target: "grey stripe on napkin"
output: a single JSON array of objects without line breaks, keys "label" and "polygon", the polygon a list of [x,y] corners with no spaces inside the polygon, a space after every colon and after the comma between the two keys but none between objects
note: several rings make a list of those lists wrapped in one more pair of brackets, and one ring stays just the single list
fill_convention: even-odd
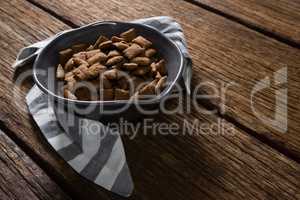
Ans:
[{"label": "grey stripe on napkin", "polygon": [[[129,168],[127,164],[124,149],[120,135],[111,131],[100,122],[87,119],[78,116],[65,113],[63,109],[53,106],[48,100],[46,94],[41,91],[35,84],[27,95],[26,99],[29,110],[42,133],[49,143],[66,162],[76,171],[84,177],[108,190],[123,196],[129,196],[132,192],[134,187]],[[136,20],[132,22],[148,25],[155,28],[166,35],[170,39],[179,47],[184,57],[184,65],[183,78],[187,94],[190,94],[190,85],[192,74],[192,63],[187,48],[181,26],[172,18],[164,16]],[[40,51],[44,47],[61,32],[54,36],[22,49],[18,55],[16,61],[13,65],[16,74],[23,69],[25,65],[33,62]],[[82,127],[96,125],[102,127],[99,131],[93,131]],[[71,128],[67,117],[72,117],[75,123]]]},{"label": "grey stripe on napkin", "polygon": [[[104,134],[100,132],[88,132],[89,129],[81,129],[79,126],[77,131],[81,137],[79,141],[66,132],[59,124],[56,118],[52,105],[48,103],[47,95],[44,93],[35,85],[28,93],[26,99],[29,110],[40,129],[47,140],[50,144],[58,153],[62,157],[70,164],[73,169],[86,178],[103,187],[106,189],[124,196],[129,196],[133,189],[133,184],[129,169],[126,162],[126,158],[121,138],[119,134],[108,131]],[[85,123],[85,127],[94,124],[104,126],[99,122],[86,119],[78,119],[81,123]],[[60,117],[58,116],[60,123],[64,123]],[[121,175],[123,179],[116,179]],[[66,114],[60,112],[60,116]],[[98,130],[108,130],[104,128]]]}]

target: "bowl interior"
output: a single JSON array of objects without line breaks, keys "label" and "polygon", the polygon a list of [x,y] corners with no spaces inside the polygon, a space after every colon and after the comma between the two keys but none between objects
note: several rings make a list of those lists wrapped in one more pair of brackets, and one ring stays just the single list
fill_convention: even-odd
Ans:
[{"label": "bowl interior", "polygon": [[[154,29],[144,25],[131,23],[115,22],[106,22],[73,30],[62,34],[47,45],[39,55],[34,65],[34,79],[38,86],[45,92],[50,94],[56,98],[66,100],[66,99],[58,95],[57,84],[55,76],[56,67],[59,62],[58,52],[75,44],[82,43],[86,43],[93,44],[98,37],[102,35],[110,37],[114,35],[118,35],[123,32],[131,28],[135,28],[138,34],[143,36],[152,42],[154,47],[166,61],[166,66],[168,74],[168,83],[175,83],[180,76],[182,69],[182,63],[183,61],[181,53],[176,45],[159,32]],[[165,96],[171,90],[172,84],[168,84],[170,85],[161,93],[160,97]],[[85,101],[77,101],[83,103]]]}]

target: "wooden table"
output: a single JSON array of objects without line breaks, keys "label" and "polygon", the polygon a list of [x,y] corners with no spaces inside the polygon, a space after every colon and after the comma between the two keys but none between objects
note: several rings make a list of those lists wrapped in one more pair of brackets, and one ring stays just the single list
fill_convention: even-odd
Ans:
[{"label": "wooden table", "polygon": [[[300,199],[300,47],[300,2],[295,0],[230,0],[170,0],[158,1],[126,0],[122,1],[114,0],[58,0],[54,1],[42,0],[0,0],[0,7],[0,87],[1,91],[0,100],[0,199],[123,199],[86,181],[73,171],[49,146],[34,123],[27,110],[24,98],[29,87],[30,81],[21,87],[13,85],[12,78],[13,70],[11,66],[20,48],[46,38],[62,30],[73,28],[98,20],[130,20],[152,16],[167,15],[174,17],[183,27],[191,55],[194,61],[192,84],[194,88],[201,83],[209,81],[219,87],[233,83],[237,84],[227,88],[226,97],[218,95],[213,99],[203,99],[198,101],[196,106],[191,106],[191,111],[172,115],[161,115],[156,118],[157,122],[178,123],[183,133],[186,123],[192,124],[196,119],[199,124],[214,125],[221,122],[234,129],[234,135],[221,134],[217,131],[204,134],[198,129],[192,129],[192,134],[180,135],[146,135],[140,134],[133,140],[123,136],[127,157],[135,185],[135,189],[131,199],[279,199]],[[266,125],[253,111],[251,104],[251,92],[257,83],[267,77],[271,80],[268,88],[255,94],[253,100],[256,111],[270,118],[274,116],[276,104],[284,102],[284,98],[275,99],[276,92],[283,88],[288,90],[287,115],[287,130],[284,134],[278,129]],[[283,75],[279,69],[287,69],[287,83],[277,84],[276,77],[282,80]],[[219,111],[212,115],[199,112],[199,108],[206,110],[215,109]],[[212,94],[211,89],[202,87],[201,94]],[[278,107],[279,115],[284,117],[284,107]]]}]

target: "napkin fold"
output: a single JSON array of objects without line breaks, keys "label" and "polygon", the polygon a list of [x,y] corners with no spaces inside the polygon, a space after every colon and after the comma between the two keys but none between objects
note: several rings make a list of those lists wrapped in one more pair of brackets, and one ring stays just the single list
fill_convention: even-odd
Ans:
[{"label": "napkin fold", "polygon": [[[49,143],[55,150],[74,170],[87,179],[104,188],[125,197],[130,196],[133,190],[134,186],[128,165],[126,160],[126,156],[120,134],[110,129],[100,122],[88,119],[72,114],[68,113],[63,109],[53,105],[49,100],[46,94],[41,91],[35,84],[28,93],[26,99],[29,111],[44,136]],[[188,96],[190,93],[190,86],[192,74],[192,62],[188,52],[181,26],[173,19],[167,16],[160,16],[136,20],[132,22],[145,24],[154,28],[166,35],[170,39],[179,47],[184,57],[184,68],[182,77]],[[56,37],[64,32],[61,32],[56,35],[22,49],[18,55],[16,60],[13,66],[16,74],[24,69],[24,65],[32,64],[43,47],[44,47]],[[69,122],[71,117],[74,122],[72,126]]]}]

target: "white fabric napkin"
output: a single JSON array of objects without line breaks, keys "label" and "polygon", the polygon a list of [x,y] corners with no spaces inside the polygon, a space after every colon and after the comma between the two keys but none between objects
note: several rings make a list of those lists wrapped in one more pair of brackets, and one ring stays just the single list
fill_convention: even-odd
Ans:
[{"label": "white fabric napkin", "polygon": [[[126,160],[123,144],[119,132],[114,132],[98,121],[83,118],[76,115],[71,116],[75,122],[74,126],[69,127],[68,120],[70,114],[59,108],[52,105],[48,100],[47,95],[40,90],[35,84],[27,95],[26,100],[29,111],[46,139],[62,158],[76,171],[84,177],[98,185],[108,190],[116,193],[122,196],[130,196],[133,190],[134,186]],[[180,49],[185,59],[184,64],[183,78],[187,94],[190,94],[190,85],[192,74],[192,63],[187,48],[181,26],[172,18],[165,16],[154,17],[136,20],[132,22],[150,25],[163,33],[175,43]],[[50,41],[63,32],[54,36],[24,48],[19,53],[13,66],[16,72],[22,71],[26,64],[32,64],[42,48],[46,46]],[[81,127],[94,127],[102,127],[95,130]]]}]

